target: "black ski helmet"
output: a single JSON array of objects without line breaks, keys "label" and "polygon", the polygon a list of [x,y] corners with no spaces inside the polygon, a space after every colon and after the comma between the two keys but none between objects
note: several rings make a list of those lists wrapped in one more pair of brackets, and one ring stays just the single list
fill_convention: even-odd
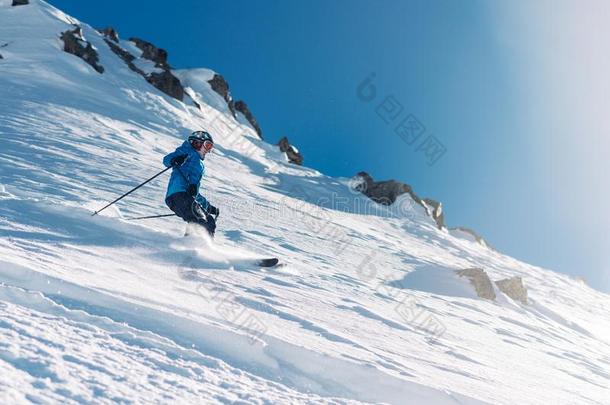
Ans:
[{"label": "black ski helmet", "polygon": [[192,143],[195,141],[200,142],[209,141],[213,143],[214,143],[212,136],[206,131],[194,131],[188,138],[188,142]]}]

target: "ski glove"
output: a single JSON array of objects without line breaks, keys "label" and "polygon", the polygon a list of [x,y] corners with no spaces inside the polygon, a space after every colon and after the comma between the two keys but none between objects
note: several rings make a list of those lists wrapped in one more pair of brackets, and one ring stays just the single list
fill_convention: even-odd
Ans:
[{"label": "ski glove", "polygon": [[194,184],[190,184],[189,186],[188,184],[187,190],[186,190],[189,195],[193,197],[195,197],[198,193],[197,186]]},{"label": "ski glove", "polygon": [[219,213],[219,209],[216,207],[210,204],[208,204],[208,213],[216,217],[218,217]]},{"label": "ski glove", "polygon": [[182,165],[186,159],[188,155],[186,154],[182,155],[179,155],[172,158],[170,163],[172,167],[177,167]]}]

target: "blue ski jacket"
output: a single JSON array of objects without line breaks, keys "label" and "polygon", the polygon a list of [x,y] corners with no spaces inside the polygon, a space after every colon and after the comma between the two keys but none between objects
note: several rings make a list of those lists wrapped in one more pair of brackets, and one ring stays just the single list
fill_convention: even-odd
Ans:
[{"label": "blue ski jacket", "polygon": [[196,200],[207,212],[209,205],[208,201],[204,197],[199,194],[200,184],[202,178],[205,172],[205,167],[203,161],[197,152],[187,140],[174,151],[163,158],[163,163],[166,167],[170,167],[172,159],[177,156],[184,155],[188,156],[182,165],[178,167],[174,167],[167,188],[166,198],[178,192],[186,192],[189,185],[194,184],[197,189]]}]

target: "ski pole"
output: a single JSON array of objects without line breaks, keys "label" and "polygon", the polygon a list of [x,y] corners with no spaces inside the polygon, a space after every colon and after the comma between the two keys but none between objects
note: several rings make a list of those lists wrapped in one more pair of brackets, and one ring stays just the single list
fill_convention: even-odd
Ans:
[{"label": "ski pole", "polygon": [[152,177],[142,183],[116,199],[97,211],[96,211],[91,215],[94,216],[102,211],[125,197],[138,189],[151,181],[167,171],[173,167],[171,166],[166,168]]},{"label": "ski pole", "polygon": [[171,214],[165,214],[159,215],[145,216],[130,218],[125,219],[128,221],[137,220],[149,219],[167,217],[175,216],[177,215],[173,213]]}]

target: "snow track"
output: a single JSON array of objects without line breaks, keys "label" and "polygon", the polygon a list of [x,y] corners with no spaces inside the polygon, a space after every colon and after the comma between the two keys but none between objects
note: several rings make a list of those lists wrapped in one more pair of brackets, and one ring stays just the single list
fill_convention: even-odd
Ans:
[{"label": "snow track", "polygon": [[[267,380],[280,382],[299,391],[345,397],[357,397],[367,401],[397,403],[403,398],[410,398],[418,403],[461,404],[463,396],[455,394],[440,395],[437,390],[396,379],[371,367],[319,354],[280,340],[267,338],[264,344],[260,341],[253,342],[245,335],[132,303],[113,296],[47,276],[32,270],[1,263],[3,269],[0,274],[5,283],[0,286],[0,300],[11,304],[2,304],[5,338],[13,343],[1,351],[0,359],[28,374],[42,384],[48,379],[54,383],[82,378],[81,371],[85,368],[91,376],[91,384],[85,392],[105,392],[102,397],[116,402],[126,400],[102,383],[103,379],[123,375],[126,371],[114,368],[125,364],[118,358],[126,356],[139,356],[138,362],[151,363],[160,370],[185,379],[204,380],[208,374],[215,374],[216,379],[226,384],[219,372],[233,367],[246,371],[247,378],[254,380],[256,375]],[[59,347],[55,354],[63,353],[61,357],[41,360],[40,353],[21,352],[11,353],[10,347],[36,346],[34,342],[13,342],[15,336],[24,335],[40,343],[65,342],[65,338],[57,339],[46,334],[60,330],[70,336],[72,347]],[[116,353],[99,355],[104,360],[101,364],[93,358],[89,360],[77,349],[82,342],[79,338],[89,339],[88,346],[110,348]],[[187,382],[172,381],[173,386],[159,397],[165,399],[209,397],[210,392],[182,392],[178,389]],[[75,392],[59,390],[65,400],[72,399],[78,402],[91,399]],[[37,332],[28,335],[27,326],[18,317],[28,311],[27,319],[36,324]],[[377,388],[373,393],[365,388],[373,383]],[[221,402],[228,399],[217,393],[219,398],[211,397]],[[247,386],[242,395],[250,399]],[[244,381],[232,381],[238,388]],[[133,381],[124,381],[133,390]],[[47,335],[42,342],[38,336]],[[225,360],[221,364],[213,358]],[[139,375],[150,375],[150,370]],[[277,400],[284,395],[280,391]],[[87,377],[81,383],[88,383]]]},{"label": "snow track", "polygon": [[[284,386],[268,382],[202,353],[198,349],[181,345],[162,335],[132,327],[129,322],[118,322],[113,318],[121,318],[118,311],[106,311],[102,308],[53,295],[49,296],[12,287],[0,286],[0,299],[11,303],[0,305],[2,319],[1,340],[11,344],[0,344],[0,368],[4,369],[3,383],[10,378],[21,387],[19,391],[7,386],[2,402],[18,403],[22,401],[76,403],[94,401],[98,403],[145,402],[151,398],[169,402],[174,401],[232,403],[286,403],[314,399],[311,395],[304,396]],[[317,398],[319,402],[336,403],[350,403],[348,401]],[[180,332],[172,331],[171,336],[180,339]],[[112,313],[108,317],[101,313]]]}]

